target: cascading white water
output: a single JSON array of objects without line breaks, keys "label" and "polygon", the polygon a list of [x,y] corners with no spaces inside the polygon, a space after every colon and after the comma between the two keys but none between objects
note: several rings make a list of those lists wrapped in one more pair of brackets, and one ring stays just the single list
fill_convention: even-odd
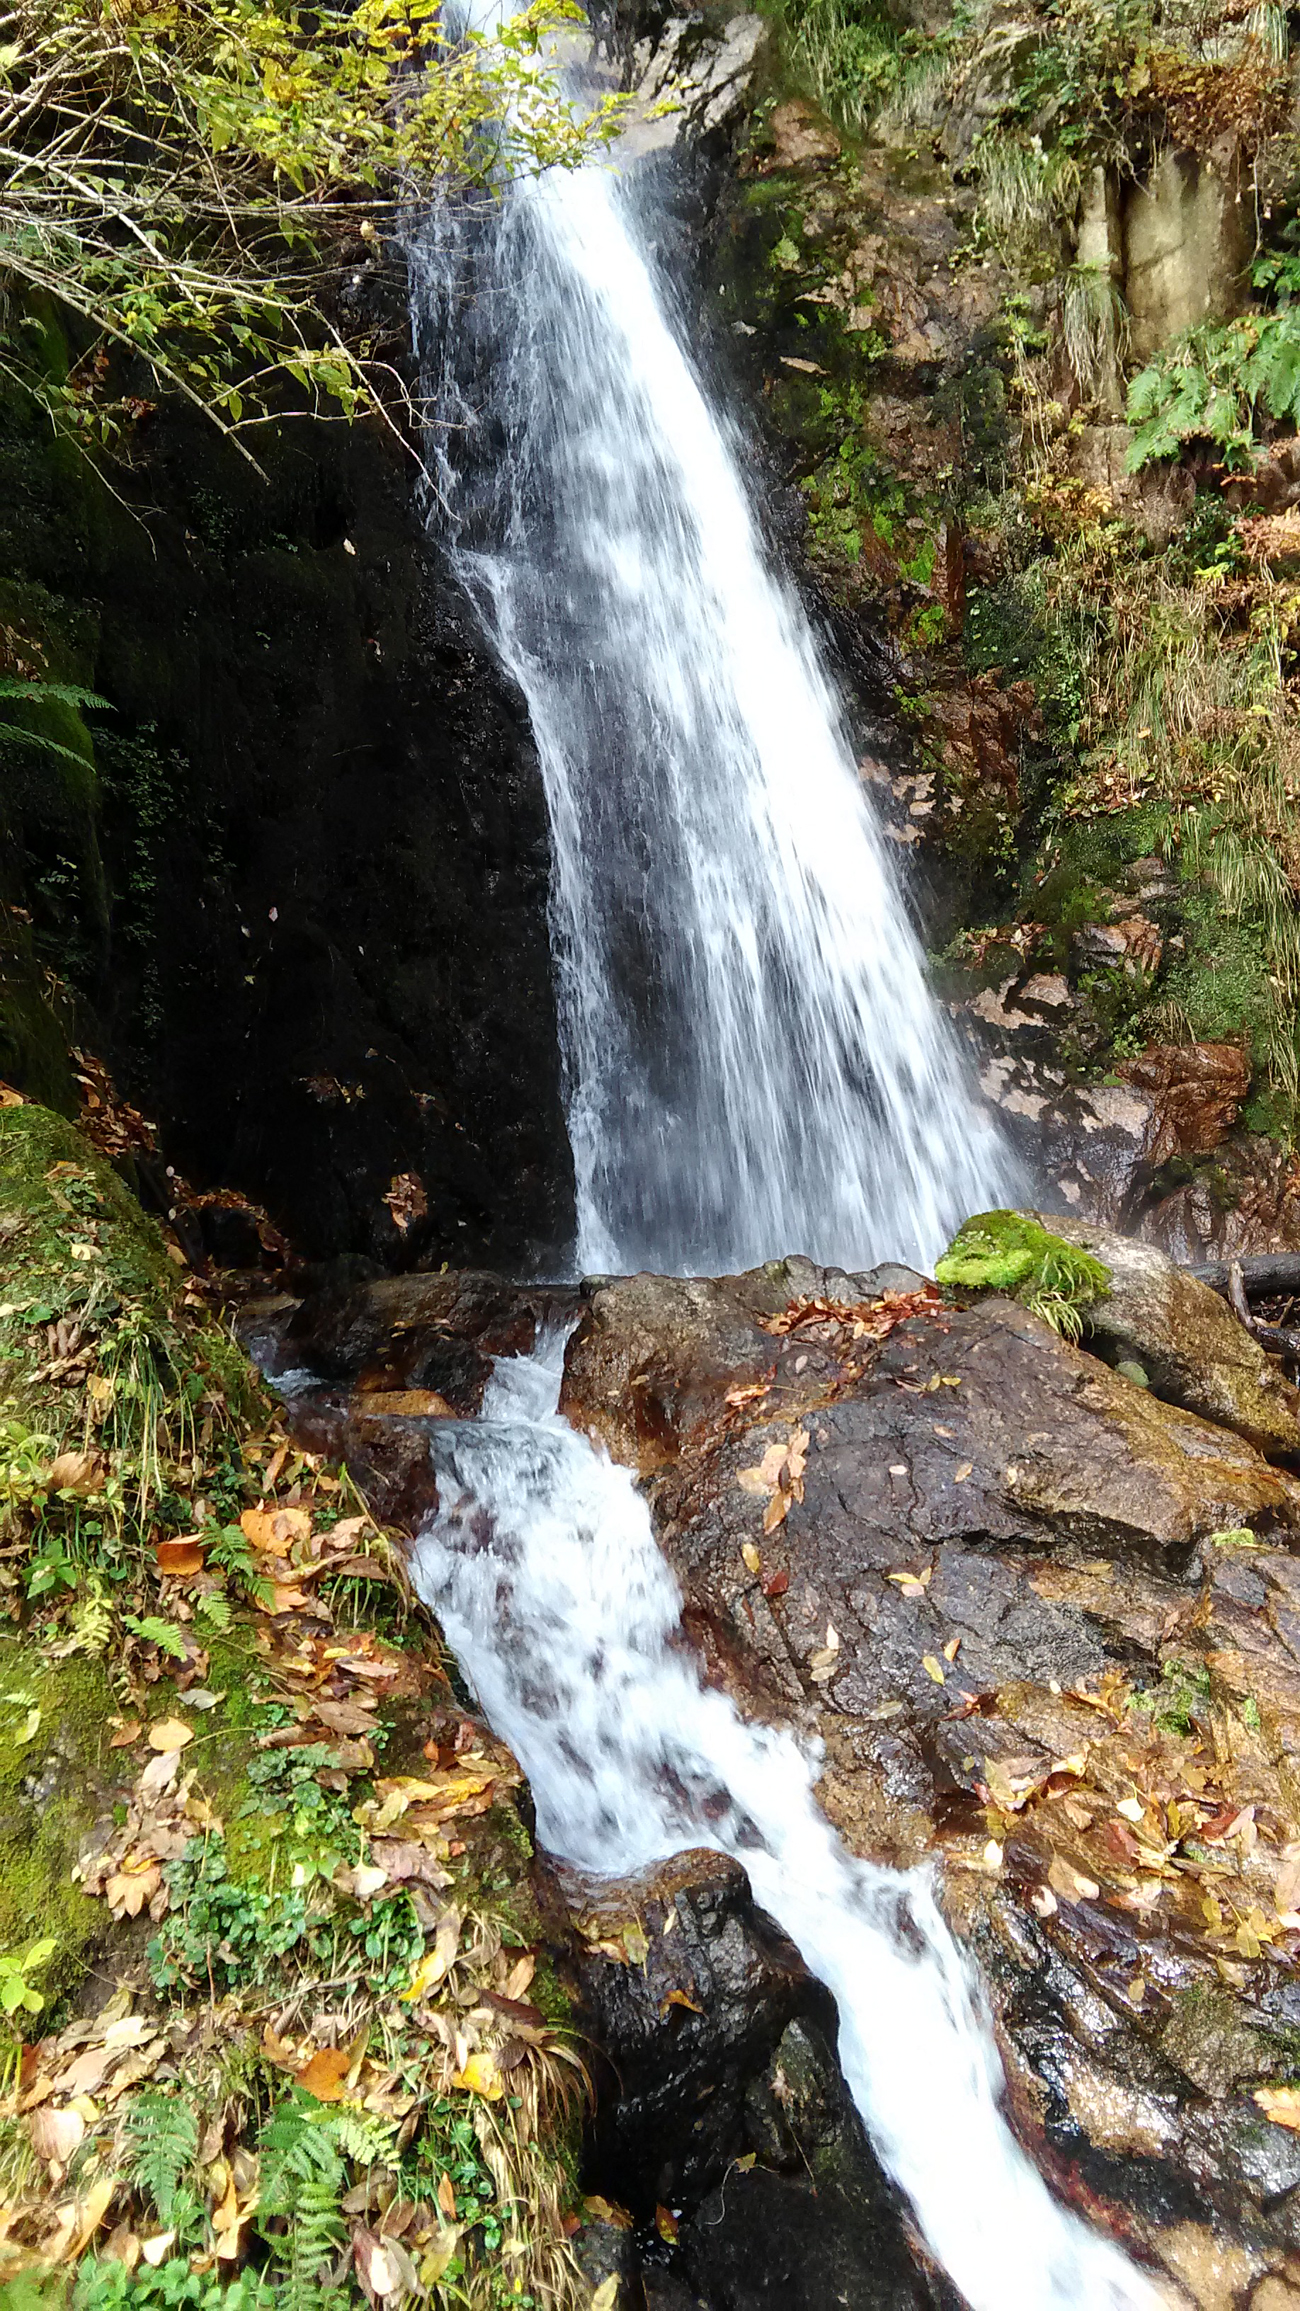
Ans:
[{"label": "cascading white water", "polygon": [[958,1218],[1003,1199],[1007,1174],[996,1136],[967,1093],[959,1057],[926,987],[922,956],[801,608],[769,564],[724,421],[711,409],[658,292],[638,236],[634,192],[603,162],[508,188],[498,206],[432,216],[411,250],[414,318],[436,424],[431,435],[460,569],[527,701],[548,797],[554,851],[552,925],[577,1194],[579,1268],[718,1273],[797,1249],[853,1269],[881,1257],[933,1260]]},{"label": "cascading white water", "polygon": [[[711,409],[653,282],[625,187],[599,165],[506,190],[498,207],[431,215],[411,249],[414,322],[438,422],[431,439],[458,564],[526,698],[546,784],[554,846],[553,929],[583,1267],[719,1272],[797,1248],[853,1269],[878,1256],[932,1258],[954,1220],[1006,1191],[1004,1158],[968,1095],[801,609],[769,565],[725,424]],[[624,1872],[689,1845],[710,1844],[742,1858],[756,1893],[837,1998],[843,2070],[880,2155],[972,2311],[1154,2311],[1155,2294],[1119,2253],[1057,2207],[1000,2116],[1001,2073],[974,1986],[923,1875],[886,1872],[849,1858],[814,1801],[816,1762],[788,1735],[743,1724],[726,1698],[706,1690],[678,1634],[680,1600],[633,1482],[555,1414],[560,1344],[499,1368],[479,1422],[440,1429],[440,1513],[414,1544],[413,1570],[495,1727],[514,1747],[532,1783],[542,1841],[591,1870]]]},{"label": "cascading white water", "polygon": [[444,1508],[415,1544],[412,1569],[418,1590],[436,1612],[492,1723],[515,1750],[531,1782],[542,1842],[592,1871],[621,1874],[689,1846],[710,1845],[742,1860],[759,1903],[777,1918],[838,2002],[843,2071],[883,2163],[909,2197],[922,2232],[973,2311],[1157,2311],[1154,2290],[1118,2253],[1058,2206],[1008,2131],[999,2109],[1000,2067],[969,1976],[922,1873],[896,1874],[849,1858],[814,1800],[815,1764],[789,1735],[743,1723],[726,1697],[703,1687],[690,1654],[676,1642],[681,1602],[630,1473],[610,1463],[555,1414],[562,1343],[498,1367],[479,1424],[452,1427],[439,1461]]}]

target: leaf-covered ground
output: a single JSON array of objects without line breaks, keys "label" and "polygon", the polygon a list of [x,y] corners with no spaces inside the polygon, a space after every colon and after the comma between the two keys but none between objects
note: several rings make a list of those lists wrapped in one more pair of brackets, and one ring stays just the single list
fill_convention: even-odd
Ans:
[{"label": "leaf-covered ground", "polygon": [[0,1591],[8,1617],[0,1666],[0,2302],[31,2302],[304,2311],[321,2302],[564,2305],[577,2291],[562,2217],[584,2074],[537,1940],[514,1761],[457,1702],[437,1632],[409,1593],[398,1556],[345,1477],[294,1448],[220,1317],[112,1170],[62,1118],[16,1104],[0,1109]]}]

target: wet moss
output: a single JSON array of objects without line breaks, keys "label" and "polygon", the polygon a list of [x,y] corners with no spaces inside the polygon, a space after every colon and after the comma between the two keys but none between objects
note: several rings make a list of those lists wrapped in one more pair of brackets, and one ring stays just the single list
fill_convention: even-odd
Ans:
[{"label": "wet moss", "polygon": [[72,1877],[81,1843],[111,1799],[114,1782],[107,1721],[115,1706],[111,1682],[99,1663],[75,1659],[50,1662],[30,1638],[0,1635],[0,1952],[10,1953],[44,1937],[56,1943],[55,1953],[38,1985],[51,2003],[75,1989],[108,1931],[106,1908],[83,1893]]},{"label": "wet moss", "polygon": [[980,1214],[966,1221],[935,1268],[937,1282],[966,1291],[1007,1294],[1055,1328],[1074,1338],[1081,1333],[1084,1309],[1110,1290],[1110,1270],[1088,1252],[1059,1238],[1030,1217],[1009,1209]]}]

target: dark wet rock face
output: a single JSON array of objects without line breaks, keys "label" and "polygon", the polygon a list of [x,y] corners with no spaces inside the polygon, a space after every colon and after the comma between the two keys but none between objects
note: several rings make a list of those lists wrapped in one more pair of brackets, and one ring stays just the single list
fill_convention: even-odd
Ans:
[{"label": "dark wet rock face", "polygon": [[[600,2076],[588,2173],[596,2191],[628,2202],[636,2237],[607,2221],[594,2223],[578,2249],[591,2277],[617,2269],[651,2311],[702,2303],[711,2311],[827,2311],[844,2302],[859,2311],[919,2311],[942,2301],[912,2254],[899,2202],[874,2157],[837,2066],[834,2005],[775,1924],[753,1905],[744,1871],[724,1856],[694,1851],[627,1881],[593,1881],[549,1863],[543,1877],[545,1907],[578,1996],[579,2014],[600,2054]],[[669,2256],[661,2229],[648,2244],[657,2210],[668,2209],[678,2232]]]},{"label": "dark wet rock face", "polygon": [[576,1291],[518,1285],[490,1272],[454,1271],[436,1274],[410,1274],[324,1288],[308,1295],[285,1329],[286,1346],[305,1364],[328,1379],[352,1381],[365,1391],[435,1390],[457,1411],[467,1416],[478,1412],[495,1357],[528,1354],[536,1344],[539,1326],[564,1321],[577,1307]]},{"label": "dark wet rock face", "polygon": [[[978,1963],[994,2010],[1014,2125],[1058,2190],[1160,2271],[1173,2303],[1217,2311],[1280,2311],[1300,2293],[1300,2135],[1292,2128],[1300,1916],[1300,1484],[1233,1430],[1159,1398],[1006,1300],[949,1308],[932,1292],[889,1301],[856,1278],[805,1297],[795,1265],[690,1286],[644,1277],[597,1285],[571,1351],[565,1408],[642,1472],[661,1542],[683,1586],[685,1631],[741,1709],[823,1739],[822,1806],[855,1852],[893,1863],[938,1859],[944,1907]],[[1160,1331],[1166,1272],[1137,1259],[1115,1292],[1106,1354],[1139,1341],[1165,1384],[1206,1404],[1229,1338],[1202,1303]],[[729,2249],[688,2271],[706,2302],[797,2301],[810,2261],[779,2247],[800,2225],[761,2156],[745,2200],[773,2291],[729,2294]],[[823,2277],[808,2302],[871,2301],[858,2277]],[[792,1304],[773,1311],[773,1296],[794,1277]]]},{"label": "dark wet rock face", "polygon": [[[199,1187],[242,1188],[307,1256],[362,1251],[386,1264],[494,1258],[523,1269],[563,1253],[572,1225],[571,1167],[563,1119],[547,925],[550,852],[544,797],[523,706],[492,656],[476,616],[419,522],[411,460],[379,424],[286,427],[259,435],[264,481],[182,406],[160,410],[141,432],[112,492],[7,411],[0,420],[0,540],[6,573],[5,621],[28,657],[107,696],[115,711],[96,720],[99,799],[71,825],[50,805],[51,781],[9,782],[0,811],[0,881],[76,993],[76,1018],[62,1029],[103,1056],[126,1092],[158,1124],[166,1156]],[[28,990],[0,984],[0,1073],[24,1085],[43,1065],[23,1002],[57,1044],[60,1030],[41,1010],[38,972]]]},{"label": "dark wet rock face", "polygon": [[266,1371],[315,1375],[318,1385],[296,1388],[286,1407],[287,1422],[300,1445],[346,1463],[376,1517],[413,1532],[439,1505],[433,1451],[440,1421],[477,1416],[497,1358],[529,1354],[545,1326],[570,1321],[579,1303],[576,1288],[520,1285],[486,1270],[355,1278],[346,1260],[299,1299],[288,1291],[272,1301],[250,1303],[243,1320],[246,1341]]}]

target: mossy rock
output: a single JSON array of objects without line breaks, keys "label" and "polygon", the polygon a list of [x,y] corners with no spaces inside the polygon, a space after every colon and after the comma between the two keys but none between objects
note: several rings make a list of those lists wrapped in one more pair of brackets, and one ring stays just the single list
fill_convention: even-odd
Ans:
[{"label": "mossy rock", "polygon": [[1110,1272],[1099,1259],[1052,1233],[1034,1219],[1012,1210],[999,1210],[975,1216],[964,1223],[934,1271],[938,1283],[972,1292],[992,1292],[1010,1296],[1066,1336],[1077,1339],[1083,1328],[1083,1311],[1110,1291]]},{"label": "mossy rock", "polygon": [[50,2003],[77,1986],[96,1948],[106,1940],[110,1925],[104,1905],[85,1895],[71,1876],[84,1838],[111,1800],[111,1785],[121,1777],[111,1772],[108,1718],[115,1705],[110,1681],[100,1664],[76,1658],[51,1662],[32,1640],[11,1634],[0,1637],[0,1954],[11,1954],[47,1938],[56,1946],[36,1985]]},{"label": "mossy rock", "polygon": [[248,1360],[220,1324],[183,1306],[182,1284],[157,1225],[146,1216],[124,1183],[67,1118],[32,1103],[0,1109],[0,1226],[4,1247],[4,1304],[0,1314],[0,1356],[9,1367],[11,1403],[23,1395],[26,1372],[45,1358],[43,1324],[70,1313],[101,1329],[108,1321],[128,1319],[147,1337],[170,1386],[187,1386],[191,1396],[218,1393],[229,1410],[252,1414],[264,1401]]}]

